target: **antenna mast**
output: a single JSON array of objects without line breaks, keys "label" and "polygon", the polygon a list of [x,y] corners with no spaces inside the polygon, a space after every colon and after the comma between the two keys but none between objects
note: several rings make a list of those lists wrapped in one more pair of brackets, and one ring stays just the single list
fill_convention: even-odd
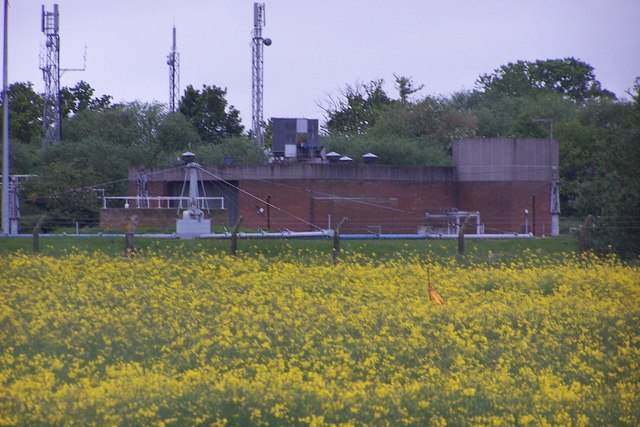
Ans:
[{"label": "antenna mast", "polygon": [[53,12],[46,12],[43,4],[42,7],[42,13],[41,30],[46,35],[45,54],[40,66],[45,84],[43,122],[44,132],[43,147],[59,144],[61,136],[60,81],[61,70],[60,69],[60,56],[59,17],[58,4],[54,4]]},{"label": "antenna mast", "polygon": [[179,53],[177,52],[176,39],[176,29],[174,24],[173,31],[173,40],[172,49],[167,58],[167,63],[169,66],[169,82],[170,86],[169,103],[169,111],[172,113],[177,112],[179,108],[180,86],[180,64]]},{"label": "antenna mast", "polygon": [[255,142],[260,147],[264,147],[264,128],[265,124],[263,118],[263,91],[264,87],[263,80],[263,45],[269,46],[272,42],[271,39],[262,37],[262,30],[265,25],[265,3],[254,3],[254,27],[252,45],[252,135]]},{"label": "antenna mast", "polygon": [[43,77],[45,84],[43,122],[44,133],[43,144],[44,147],[58,144],[61,139],[61,122],[62,118],[60,100],[60,82],[61,74],[66,71],[85,71],[86,67],[86,44],[84,55],[84,64],[82,68],[76,68],[60,69],[60,62],[59,10],[58,4],[54,4],[53,12],[47,12],[42,4],[42,12],[41,29],[46,37],[44,57],[41,60],[40,68],[43,73]]}]

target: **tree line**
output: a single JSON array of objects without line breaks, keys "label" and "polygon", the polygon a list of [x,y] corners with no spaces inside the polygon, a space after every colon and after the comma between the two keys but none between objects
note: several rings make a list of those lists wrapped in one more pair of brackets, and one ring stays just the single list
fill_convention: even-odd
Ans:
[{"label": "tree line", "polygon": [[35,222],[42,212],[47,212],[49,226],[96,225],[99,214],[98,196],[127,194],[128,167],[133,165],[148,166],[175,164],[181,152],[188,150],[196,152],[201,163],[223,164],[225,157],[232,157],[237,164],[266,162],[266,154],[255,146],[244,132],[239,111],[226,100],[227,89],[204,85],[200,90],[189,85],[184,91],[178,112],[172,114],[162,103],[143,103],[138,101],[114,103],[110,95],[95,96],[95,91],[88,82],[80,81],[75,86],[62,89],[60,93],[61,117],[61,144],[42,147],[43,125],[43,95],[36,93],[31,83],[20,82],[9,85],[11,157],[11,174],[27,174],[33,176],[21,184],[21,209],[26,227]]},{"label": "tree line", "polygon": [[[640,153],[640,80],[636,79],[627,99],[619,99],[596,79],[593,66],[574,58],[530,61],[516,61],[479,76],[473,89],[446,95],[419,95],[425,86],[410,77],[394,74],[394,87],[397,95],[387,93],[383,79],[346,85],[320,103],[324,113],[322,142],[328,151],[337,151],[358,160],[365,152],[374,152],[381,163],[451,165],[451,144],[454,139],[468,137],[519,137],[554,138],[560,142],[560,178],[563,215],[578,217],[595,216],[589,232],[593,246],[601,250],[611,250],[629,256],[640,254]],[[62,143],[56,146],[41,148],[43,99],[28,82],[10,84],[11,173],[37,175],[23,184],[22,213],[34,217],[43,210],[61,221],[72,219],[95,223],[98,213],[96,187],[115,195],[125,193],[128,165],[173,165],[179,153],[187,149],[196,152],[202,164],[224,164],[225,158],[231,156],[235,164],[260,164],[268,161],[268,152],[255,146],[241,123],[240,112],[226,101],[227,90],[220,87],[204,85],[199,90],[190,85],[184,90],[178,113],[170,113],[164,104],[133,102],[114,103],[110,95],[97,96],[89,83],[83,81],[61,91]],[[270,131],[266,131],[268,147]]]},{"label": "tree line", "polygon": [[326,147],[356,159],[369,150],[381,156],[383,162],[414,164],[448,164],[451,159],[451,142],[458,138],[526,137],[558,139],[560,149],[560,190],[563,216],[583,218],[593,214],[594,220],[586,232],[591,247],[603,252],[612,251],[627,257],[640,255],[640,88],[640,78],[636,79],[628,93],[630,100],[619,99],[596,79],[593,66],[574,58],[515,62],[504,65],[487,74],[480,75],[473,90],[462,91],[445,96],[415,96],[424,87],[407,77],[394,75],[394,85],[399,95],[394,98],[385,93],[383,79],[344,86],[336,97],[327,99],[321,106],[325,113]]}]

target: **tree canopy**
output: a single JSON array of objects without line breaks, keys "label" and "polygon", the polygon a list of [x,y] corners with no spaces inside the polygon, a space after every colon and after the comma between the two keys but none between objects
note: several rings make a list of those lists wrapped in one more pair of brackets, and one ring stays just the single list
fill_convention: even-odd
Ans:
[{"label": "tree canopy", "polygon": [[242,135],[244,128],[241,122],[239,111],[232,105],[229,105],[225,97],[227,93],[226,89],[215,86],[203,85],[202,90],[198,90],[189,85],[185,90],[183,97],[181,98],[179,110],[193,125],[203,142],[214,143],[220,143],[225,137]]},{"label": "tree canopy", "polygon": [[366,133],[375,122],[382,110],[393,102],[383,89],[384,79],[379,79],[364,83],[353,85],[346,85],[335,98],[330,97],[322,108],[325,112],[325,127],[328,133],[336,135],[361,135]]},{"label": "tree canopy", "polygon": [[61,114],[65,118],[84,110],[101,111],[110,107],[112,99],[111,95],[103,95],[99,97],[94,97],[95,89],[90,86],[90,84],[84,81],[80,81],[73,88],[64,87],[60,92]]},{"label": "tree canopy", "polygon": [[[447,98],[427,96],[419,100],[411,101],[409,96],[421,90],[424,86],[414,83],[412,79],[394,74],[399,99],[390,98],[383,88],[384,79],[376,79],[367,84],[349,85],[339,91],[339,96],[328,100],[323,108],[326,115],[325,130],[329,136],[344,137],[365,136],[387,140],[395,138],[406,139],[417,138],[425,149],[432,144],[449,149],[454,138],[475,135],[476,119],[467,111],[460,108]],[[402,163],[413,162],[413,159],[406,158]]]},{"label": "tree canopy", "polygon": [[[42,128],[43,98],[34,91],[32,83],[28,82],[20,82],[11,84],[8,89],[11,139],[22,142],[27,143],[35,142],[40,143]],[[1,124],[4,117],[0,117]]]},{"label": "tree canopy", "polygon": [[538,60],[531,62],[522,60],[499,67],[493,73],[481,75],[477,81],[477,88],[488,95],[501,96],[529,96],[544,92],[554,92],[578,102],[600,98],[616,98],[613,93],[602,88],[600,82],[596,80],[593,67],[584,62],[574,58]]}]

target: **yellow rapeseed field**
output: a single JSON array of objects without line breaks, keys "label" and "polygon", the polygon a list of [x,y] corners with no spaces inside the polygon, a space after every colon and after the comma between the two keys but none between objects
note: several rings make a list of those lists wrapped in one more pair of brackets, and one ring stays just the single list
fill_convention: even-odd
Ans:
[{"label": "yellow rapeseed field", "polygon": [[[203,253],[192,258],[171,258],[148,253],[135,258],[72,253],[59,257],[12,254],[0,260],[0,425],[124,425],[128,426],[243,425],[316,426],[573,425],[577,426],[640,425],[640,268],[611,260],[584,259],[547,260],[533,254],[509,265],[420,259],[375,262],[362,257],[351,257],[336,265],[291,259],[235,258]],[[427,268],[433,285],[448,304],[439,306],[428,300]]]}]

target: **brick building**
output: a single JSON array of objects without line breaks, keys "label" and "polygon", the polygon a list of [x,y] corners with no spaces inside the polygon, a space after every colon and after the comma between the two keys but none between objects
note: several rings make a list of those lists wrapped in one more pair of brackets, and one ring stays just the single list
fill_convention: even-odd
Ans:
[{"label": "brick building", "polygon": [[[466,232],[507,233],[533,232],[537,235],[551,234],[552,214],[552,189],[558,165],[558,142],[546,139],[465,139],[453,142],[453,166],[447,167],[291,162],[254,166],[201,167],[199,178],[205,195],[220,202],[219,208],[206,211],[213,219],[213,225],[233,225],[240,214],[244,219],[242,227],[276,230],[309,231],[331,228],[344,217],[349,218],[342,228],[343,233],[397,233],[442,232],[458,211],[471,212],[478,215],[476,228],[468,227]],[[185,171],[176,167],[145,170],[145,209],[136,207],[140,199],[139,168],[130,168],[129,209],[103,209],[100,219],[103,227],[118,227],[136,210],[143,224],[156,225],[174,220],[180,213],[177,204],[168,204],[160,210],[154,196],[180,196],[185,186]],[[174,211],[174,215],[167,215],[166,210]]]}]

